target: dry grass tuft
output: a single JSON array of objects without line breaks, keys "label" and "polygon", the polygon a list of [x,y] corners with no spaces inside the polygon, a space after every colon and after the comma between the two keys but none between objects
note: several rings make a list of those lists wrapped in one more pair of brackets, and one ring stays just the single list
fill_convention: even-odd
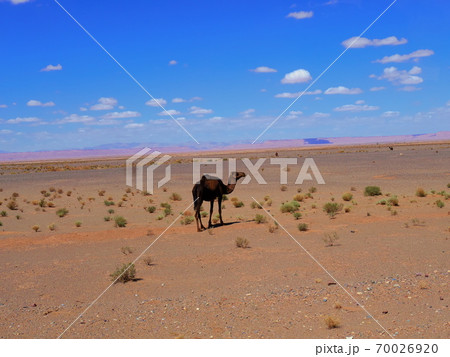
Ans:
[{"label": "dry grass tuft", "polygon": [[338,328],[340,325],[340,321],[338,318],[331,316],[326,316],[324,319],[324,321],[328,329]]},{"label": "dry grass tuft", "polygon": [[235,242],[236,246],[236,247],[241,248],[248,248],[249,246],[249,242],[246,238],[238,237],[237,237]]}]

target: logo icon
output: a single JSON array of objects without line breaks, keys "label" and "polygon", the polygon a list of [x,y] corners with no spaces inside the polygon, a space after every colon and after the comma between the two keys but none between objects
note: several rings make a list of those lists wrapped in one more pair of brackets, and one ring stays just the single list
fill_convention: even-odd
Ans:
[{"label": "logo icon", "polygon": [[[154,178],[154,171],[164,163],[171,159],[171,155],[164,155],[158,159],[157,159],[162,153],[158,151],[152,151],[152,149],[146,147],[135,154],[126,160],[126,185],[129,186],[134,187],[133,182],[134,170],[135,172],[135,178],[136,188],[139,190],[144,191],[144,176],[146,176],[146,180],[145,190],[151,194],[153,194]],[[171,168],[168,164],[165,169],[165,175],[162,179],[158,181],[157,186],[159,189],[171,179]]]}]

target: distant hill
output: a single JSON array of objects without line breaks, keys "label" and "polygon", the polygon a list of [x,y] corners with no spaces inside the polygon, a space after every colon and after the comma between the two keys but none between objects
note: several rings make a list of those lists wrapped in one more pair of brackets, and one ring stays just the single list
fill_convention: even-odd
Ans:
[{"label": "distant hill", "polygon": [[253,144],[246,142],[240,142],[232,144],[218,143],[207,143],[199,145],[191,145],[175,146],[146,143],[117,143],[101,145],[82,149],[53,151],[47,151],[15,153],[0,151],[0,162],[25,161],[36,161],[66,159],[82,159],[106,157],[124,157],[132,155],[141,148],[146,147],[166,153],[183,153],[205,151],[218,151],[241,150],[300,147],[309,147],[329,145],[345,146],[344,145],[395,143],[409,142],[446,141],[450,141],[450,131],[442,131],[442,132],[422,134],[387,136],[357,137],[317,138],[294,139],[288,140],[269,140],[259,143]]}]

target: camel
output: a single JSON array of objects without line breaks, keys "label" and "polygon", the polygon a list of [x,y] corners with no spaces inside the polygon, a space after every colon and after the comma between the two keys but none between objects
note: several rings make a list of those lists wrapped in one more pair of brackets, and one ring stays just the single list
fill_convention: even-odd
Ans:
[{"label": "camel", "polygon": [[200,211],[203,201],[210,201],[210,211],[208,228],[212,227],[211,221],[213,212],[213,205],[216,198],[218,199],[218,206],[220,221],[220,225],[224,225],[222,218],[222,198],[224,194],[229,194],[233,192],[238,180],[246,176],[244,172],[231,172],[227,185],[224,184],[221,179],[207,175],[202,176],[201,181],[195,184],[192,191],[194,202],[195,215],[197,227],[197,231],[200,232],[206,228],[203,225],[201,219]]}]

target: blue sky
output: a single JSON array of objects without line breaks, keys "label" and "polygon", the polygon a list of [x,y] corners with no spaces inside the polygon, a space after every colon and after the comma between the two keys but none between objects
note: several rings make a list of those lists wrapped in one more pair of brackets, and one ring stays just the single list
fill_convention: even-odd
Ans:
[{"label": "blue sky", "polygon": [[[60,0],[61,4],[157,99],[202,146],[211,143],[252,142],[326,68],[392,1],[356,1],[350,0],[296,1],[104,1]],[[0,0],[0,37],[2,52],[0,59],[0,150],[9,152],[82,148],[118,143],[162,144],[199,146],[140,88],[53,0]],[[425,133],[450,130],[449,64],[450,48],[449,2],[444,0],[398,0],[307,92],[258,141],[316,137],[392,135]]]}]

